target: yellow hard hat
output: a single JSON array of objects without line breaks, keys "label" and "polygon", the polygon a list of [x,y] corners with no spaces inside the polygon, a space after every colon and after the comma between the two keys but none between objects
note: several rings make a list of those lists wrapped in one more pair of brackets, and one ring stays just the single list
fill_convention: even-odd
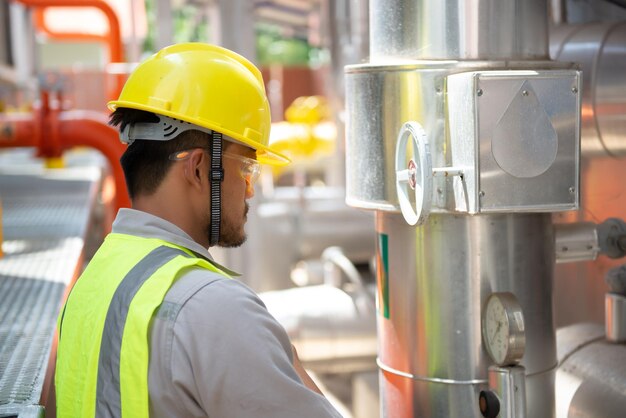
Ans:
[{"label": "yellow hard hat", "polygon": [[297,123],[315,124],[327,119],[330,117],[330,111],[326,99],[322,96],[302,96],[295,99],[285,112],[285,118],[288,122]]},{"label": "yellow hard hat", "polygon": [[113,111],[118,107],[138,109],[182,120],[201,127],[219,132],[257,151],[257,158],[261,163],[273,165],[286,165],[290,159],[268,147],[271,122],[270,110],[261,73],[250,61],[231,51],[217,46],[200,43],[183,43],[166,47],[139,65],[129,77],[117,101],[108,102],[108,108]]}]

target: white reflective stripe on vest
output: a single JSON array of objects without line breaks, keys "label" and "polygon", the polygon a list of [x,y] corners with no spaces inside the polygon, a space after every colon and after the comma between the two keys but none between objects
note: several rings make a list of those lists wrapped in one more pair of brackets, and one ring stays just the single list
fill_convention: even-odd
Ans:
[{"label": "white reflective stripe on vest", "polygon": [[96,413],[96,418],[116,418],[122,416],[121,407],[120,376],[120,358],[123,332],[130,304],[133,298],[141,286],[160,268],[179,255],[191,258],[190,255],[181,250],[165,246],[161,246],[152,251],[134,267],[128,273],[117,288],[108,309],[100,349],[97,380]]}]

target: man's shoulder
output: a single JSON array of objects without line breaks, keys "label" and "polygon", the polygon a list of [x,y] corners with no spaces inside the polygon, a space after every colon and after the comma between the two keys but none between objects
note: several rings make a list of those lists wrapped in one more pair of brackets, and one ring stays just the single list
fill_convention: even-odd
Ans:
[{"label": "man's shoulder", "polygon": [[[192,298],[205,297],[227,293],[235,293],[246,292],[246,288],[239,283],[234,279],[226,277],[222,274],[200,267],[194,266],[182,272],[180,276],[174,283],[168,291],[163,301],[183,304]],[[206,288],[210,287],[210,291]]]},{"label": "man's shoulder", "polygon": [[265,309],[265,305],[254,291],[240,281],[206,269],[197,267],[193,267],[184,271],[168,291],[164,299],[164,303],[173,304],[191,314],[205,314],[218,309],[232,311],[240,311],[242,306],[247,304],[260,305]]},{"label": "man's shoulder", "polygon": [[252,327],[262,334],[268,331],[283,338],[284,330],[270,314],[257,294],[244,284],[235,279],[228,278],[213,272],[200,269],[191,269],[183,274],[167,293],[156,315],[157,322],[171,329],[178,339],[192,345],[194,341],[203,341],[207,343],[217,338],[224,342],[241,343],[241,339],[254,339],[251,332],[243,333],[239,331]]}]

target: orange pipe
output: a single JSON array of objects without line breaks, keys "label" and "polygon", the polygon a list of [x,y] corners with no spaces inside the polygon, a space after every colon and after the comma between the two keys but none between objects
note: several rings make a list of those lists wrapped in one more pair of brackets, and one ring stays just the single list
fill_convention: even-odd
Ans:
[{"label": "orange pipe", "polygon": [[109,21],[110,57],[111,62],[123,62],[121,33],[119,20],[115,12],[107,2],[103,0],[13,0],[30,7],[42,8],[51,7],[93,7],[102,11]]},{"label": "orange pipe", "polygon": [[[30,7],[36,8],[35,17],[35,24],[41,23],[45,33],[52,33],[56,38],[56,34],[49,31],[46,26],[43,20],[43,15],[39,15],[46,7],[93,7],[98,9],[104,13],[109,23],[109,35],[104,37],[109,47],[109,61],[113,63],[123,62],[124,60],[120,24],[117,15],[110,5],[104,0],[13,0]],[[118,98],[124,83],[124,76],[118,73],[115,77],[116,82],[114,88],[108,90],[108,95],[109,99],[114,100]],[[80,35],[79,40],[84,40],[88,35]],[[68,39],[71,34],[67,34],[68,38],[63,38]],[[36,10],[41,8],[41,12]]]},{"label": "orange pipe", "polygon": [[109,36],[72,32],[55,32],[48,27],[45,21],[45,8],[35,8],[33,12],[33,19],[36,30],[45,34],[48,38],[60,40],[73,41],[92,41],[106,43],[108,44],[109,50],[111,50]]},{"label": "orange pipe", "polygon": [[[78,146],[87,146],[98,150],[108,159],[115,181],[115,203],[116,211],[122,207],[130,207],[130,200],[126,191],[125,179],[119,160],[126,147],[120,142],[117,130],[107,125],[106,116],[99,112],[91,111],[64,111],[58,113],[57,125],[59,146],[61,151]],[[41,149],[41,137],[36,133],[41,129],[38,116],[34,114],[5,113],[0,115],[0,148],[15,147],[37,147]]]}]

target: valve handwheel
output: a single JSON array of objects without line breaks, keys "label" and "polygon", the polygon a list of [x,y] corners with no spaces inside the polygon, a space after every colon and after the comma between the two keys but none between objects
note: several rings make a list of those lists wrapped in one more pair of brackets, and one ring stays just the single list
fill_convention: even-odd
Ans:
[{"label": "valve handwheel", "polygon": [[[432,164],[428,141],[425,132],[419,123],[412,121],[404,124],[400,130],[397,141],[395,166],[396,172],[396,189],[401,211],[406,222],[410,225],[421,225],[429,215],[432,201],[432,179],[433,175]],[[407,143],[410,136],[412,138],[413,146],[413,157],[407,162]],[[414,208],[409,195],[409,187],[414,190],[415,196]]]}]

